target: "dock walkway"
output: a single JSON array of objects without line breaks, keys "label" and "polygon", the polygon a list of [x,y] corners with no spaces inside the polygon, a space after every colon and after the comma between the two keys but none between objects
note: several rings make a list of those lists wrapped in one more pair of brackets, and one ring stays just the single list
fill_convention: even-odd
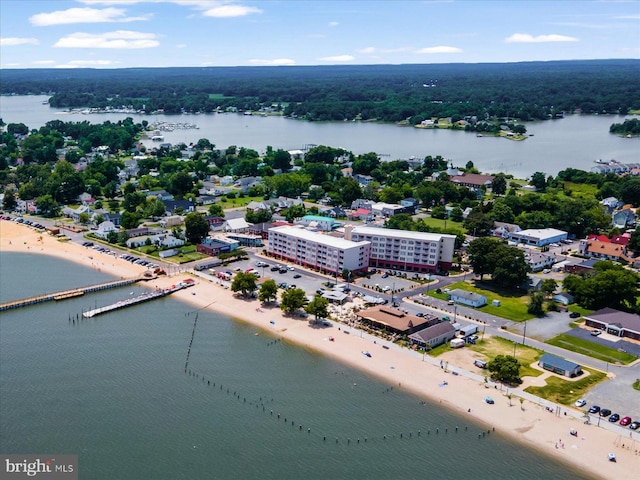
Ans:
[{"label": "dock walkway", "polygon": [[90,286],[77,288],[58,292],[50,293],[12,301],[7,302],[0,304],[0,312],[8,310],[51,301],[57,301],[75,297],[98,291],[117,288],[134,284],[142,280],[149,280],[151,277],[136,277],[136,278],[112,281]]}]

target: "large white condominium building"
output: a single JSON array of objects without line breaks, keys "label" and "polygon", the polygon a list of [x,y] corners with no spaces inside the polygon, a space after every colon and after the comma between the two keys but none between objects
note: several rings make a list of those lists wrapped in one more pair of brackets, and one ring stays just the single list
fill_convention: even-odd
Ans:
[{"label": "large white condominium building", "polygon": [[352,241],[310,231],[300,228],[288,226],[282,226],[269,229],[268,234],[269,243],[268,252],[275,257],[287,260],[325,273],[340,274],[346,269],[356,272],[366,271],[369,264],[370,248],[370,241]]},{"label": "large white condominium building", "polygon": [[420,273],[446,271],[451,268],[453,260],[455,240],[454,235],[399,230],[375,227],[346,225],[345,230],[345,239],[357,242],[371,242],[369,266],[401,270]]}]

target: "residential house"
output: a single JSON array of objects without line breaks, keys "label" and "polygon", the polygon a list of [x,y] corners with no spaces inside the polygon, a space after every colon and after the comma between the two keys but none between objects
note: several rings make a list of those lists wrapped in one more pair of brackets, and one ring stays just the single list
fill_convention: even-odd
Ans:
[{"label": "residential house", "polygon": [[472,307],[477,308],[481,307],[487,304],[487,298],[483,295],[468,291],[459,289],[449,290],[449,299],[456,303],[467,305]]},{"label": "residential house", "polygon": [[532,272],[538,272],[551,267],[558,259],[553,255],[538,252],[534,250],[529,250],[525,252],[525,261],[531,268]]},{"label": "residential house", "polygon": [[154,191],[149,191],[145,192],[147,198],[152,197],[154,197],[162,201],[173,200],[174,196],[168,192],[164,190],[156,190]]},{"label": "residential house", "polygon": [[522,230],[518,224],[512,224],[504,222],[499,222],[495,221],[492,231],[492,235],[504,239],[508,239],[511,233],[517,233]]},{"label": "residential house", "polygon": [[165,214],[169,216],[174,214],[179,210],[183,213],[195,212],[195,205],[192,201],[188,200],[162,200],[166,210]]},{"label": "residential house", "polygon": [[619,208],[624,204],[615,197],[608,197],[600,201],[600,204],[603,205],[607,214],[611,214],[617,209]]},{"label": "residential house", "polygon": [[106,239],[109,233],[118,231],[118,230],[112,221],[104,221],[98,225],[97,230],[94,231],[95,236],[100,237],[98,238]]},{"label": "residential house", "polygon": [[149,244],[168,249],[178,247],[184,245],[185,241],[168,234],[155,234],[157,235],[143,236],[130,238],[125,242],[129,248],[135,248]]},{"label": "residential house", "polygon": [[574,296],[567,292],[563,291],[553,295],[552,300],[557,302],[563,305],[568,305],[573,303],[574,301]]},{"label": "residential house", "polygon": [[630,208],[625,208],[612,214],[612,225],[617,228],[624,229],[634,224],[636,217],[635,211]]},{"label": "residential house", "polygon": [[464,173],[460,175],[454,175],[450,176],[449,180],[453,183],[460,186],[465,186],[471,189],[475,190],[479,190],[485,188],[490,189],[493,181],[495,177],[491,175],[487,175],[471,173]]}]

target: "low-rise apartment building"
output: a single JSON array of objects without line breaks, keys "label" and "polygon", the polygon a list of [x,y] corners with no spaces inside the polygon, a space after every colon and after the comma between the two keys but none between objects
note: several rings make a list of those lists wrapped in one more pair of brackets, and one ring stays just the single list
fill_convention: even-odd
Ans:
[{"label": "low-rise apartment building", "polygon": [[383,268],[396,269],[411,272],[423,273],[445,271],[451,268],[453,260],[455,241],[454,235],[409,231],[376,227],[362,226],[355,227],[347,225],[345,229],[345,239],[358,242],[366,241],[371,243],[369,266]]},{"label": "low-rise apartment building", "polygon": [[269,229],[269,239],[268,252],[275,257],[287,260],[306,267],[318,270],[324,273],[337,274],[342,274],[343,270],[347,269],[357,273],[366,271],[369,263],[370,247],[370,241],[353,241],[324,234],[317,233],[298,227],[282,226]]}]

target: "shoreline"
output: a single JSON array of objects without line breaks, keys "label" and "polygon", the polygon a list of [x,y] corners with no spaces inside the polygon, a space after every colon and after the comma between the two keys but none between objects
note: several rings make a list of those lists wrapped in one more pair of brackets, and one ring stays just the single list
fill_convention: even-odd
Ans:
[{"label": "shoreline", "polygon": [[[631,448],[622,448],[615,443],[623,442],[625,437],[593,425],[587,425],[573,416],[557,416],[546,411],[542,405],[527,401],[521,407],[516,399],[512,407],[503,391],[491,389],[495,405],[489,405],[484,401],[487,391],[484,384],[465,376],[446,373],[437,366],[390,344],[388,349],[382,348],[383,341],[376,338],[376,343],[367,335],[359,336],[360,332],[332,321],[333,327],[311,326],[305,318],[284,316],[278,307],[264,307],[257,299],[243,300],[213,280],[209,280],[194,273],[183,273],[162,277],[142,283],[150,288],[170,286],[180,279],[190,277],[196,281],[195,286],[174,293],[172,297],[198,308],[215,311],[232,319],[255,327],[296,345],[326,356],[371,375],[380,380],[413,395],[444,407],[461,416],[469,415],[475,423],[495,429],[499,433],[597,478],[633,479],[640,466],[640,456],[633,451],[640,450],[640,442],[633,440]],[[4,252],[12,252],[56,256],[114,276],[127,278],[140,275],[145,268],[73,243],[63,242],[14,222],[0,221],[0,249]],[[607,456],[610,451],[618,457],[618,463],[609,462]],[[579,437],[571,437],[568,432],[573,428],[579,432]],[[447,383],[446,387],[436,388],[444,379]],[[371,357],[363,356],[362,351],[371,351]],[[558,448],[559,439],[567,448]],[[333,336],[336,341],[328,341],[329,336]]]}]

